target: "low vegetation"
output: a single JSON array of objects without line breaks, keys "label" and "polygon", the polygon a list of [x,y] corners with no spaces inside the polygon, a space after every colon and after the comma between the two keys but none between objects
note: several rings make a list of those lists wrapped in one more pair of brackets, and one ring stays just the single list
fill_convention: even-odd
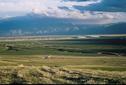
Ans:
[{"label": "low vegetation", "polygon": [[124,57],[102,57],[104,56],[98,57],[91,57],[74,56],[76,57],[70,56],[57,56],[51,55],[47,58],[44,58],[48,56],[46,55],[19,55],[16,56],[12,55],[1,55],[0,58],[0,83],[5,84],[125,84],[126,82],[126,58]]},{"label": "low vegetation", "polygon": [[84,71],[80,70],[70,70],[66,68],[48,67],[49,66],[36,67],[32,66],[32,67],[20,65],[19,66],[11,67],[6,67],[0,68],[0,83],[3,84],[125,84],[126,82],[126,72],[113,72],[103,71],[87,70]]},{"label": "low vegetation", "polygon": [[116,56],[126,56],[126,42],[125,38],[123,39],[119,37],[119,38],[114,37],[113,39],[106,38],[86,39],[74,39],[64,40],[66,39],[60,40],[43,40],[25,41],[0,41],[0,55],[62,55],[85,56],[109,56],[107,55]]},{"label": "low vegetation", "polygon": [[113,37],[103,37],[87,39],[72,39],[74,38],[67,40],[63,39],[53,40],[30,40],[9,41],[5,40],[0,41],[0,84],[126,84],[126,40],[125,36],[121,37],[111,36]]}]

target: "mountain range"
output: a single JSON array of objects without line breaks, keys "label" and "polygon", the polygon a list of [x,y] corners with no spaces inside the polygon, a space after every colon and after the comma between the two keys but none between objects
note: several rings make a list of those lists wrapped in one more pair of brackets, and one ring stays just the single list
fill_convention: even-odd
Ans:
[{"label": "mountain range", "polygon": [[79,21],[73,19],[61,18],[52,17],[46,16],[45,18],[45,16],[33,13],[32,13],[22,16],[15,17],[2,19],[0,21],[0,36],[28,36],[45,35],[82,35],[99,34],[124,34],[126,33],[125,26],[126,28],[126,23],[114,23],[101,25],[99,24],[80,24],[76,23]]}]

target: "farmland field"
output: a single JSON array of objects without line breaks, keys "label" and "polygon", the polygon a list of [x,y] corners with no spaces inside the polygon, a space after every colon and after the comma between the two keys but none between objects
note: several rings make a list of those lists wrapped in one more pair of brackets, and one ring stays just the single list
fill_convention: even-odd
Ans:
[{"label": "farmland field", "polygon": [[8,40],[2,38],[0,41],[0,83],[6,84],[11,83],[30,83],[34,84],[41,83],[45,83],[43,84],[50,83],[55,84],[62,83],[62,84],[66,83],[75,84],[73,83],[80,84],[82,83],[87,84],[126,84],[126,36],[108,36],[92,37],[86,36],[86,38],[82,38],[74,37],[70,38],[58,39],[57,38],[53,39],[44,39],[46,40],[39,39],[35,40],[33,39],[29,40],[25,39],[26,40],[7,39]]}]

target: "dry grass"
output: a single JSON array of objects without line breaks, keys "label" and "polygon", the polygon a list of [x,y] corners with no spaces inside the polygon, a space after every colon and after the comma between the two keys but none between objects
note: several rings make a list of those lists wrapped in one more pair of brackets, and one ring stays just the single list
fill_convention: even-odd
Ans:
[{"label": "dry grass", "polygon": [[104,71],[88,70],[79,70],[75,69],[71,70],[66,68],[60,67],[52,67],[44,66],[40,67],[28,66],[21,65],[17,66],[9,67],[4,67],[0,68],[0,83],[3,84],[126,84],[126,72],[112,72]]},{"label": "dry grass", "polygon": [[43,84],[126,84],[126,67],[125,69],[126,63],[126,58],[124,57],[84,57],[74,56],[76,57],[70,56],[51,56],[51,58],[47,59],[44,58],[44,55],[36,55],[28,56],[26,55],[16,56],[9,55],[11,56],[1,55],[0,58],[0,84]]}]

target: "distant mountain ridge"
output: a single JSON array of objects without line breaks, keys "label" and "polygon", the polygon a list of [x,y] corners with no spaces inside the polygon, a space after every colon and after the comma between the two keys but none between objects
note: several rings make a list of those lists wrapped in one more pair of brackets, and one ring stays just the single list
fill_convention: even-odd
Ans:
[{"label": "distant mountain ridge", "polygon": [[33,13],[30,14],[25,15],[27,16],[12,17],[14,18],[1,19],[0,22],[0,36],[20,36],[24,35],[28,36],[35,35],[81,35],[98,34],[124,34],[126,33],[125,26],[126,28],[126,23],[116,23],[112,24],[98,25],[81,24],[76,23],[78,22],[77,20],[69,19],[58,18],[50,17]]}]

